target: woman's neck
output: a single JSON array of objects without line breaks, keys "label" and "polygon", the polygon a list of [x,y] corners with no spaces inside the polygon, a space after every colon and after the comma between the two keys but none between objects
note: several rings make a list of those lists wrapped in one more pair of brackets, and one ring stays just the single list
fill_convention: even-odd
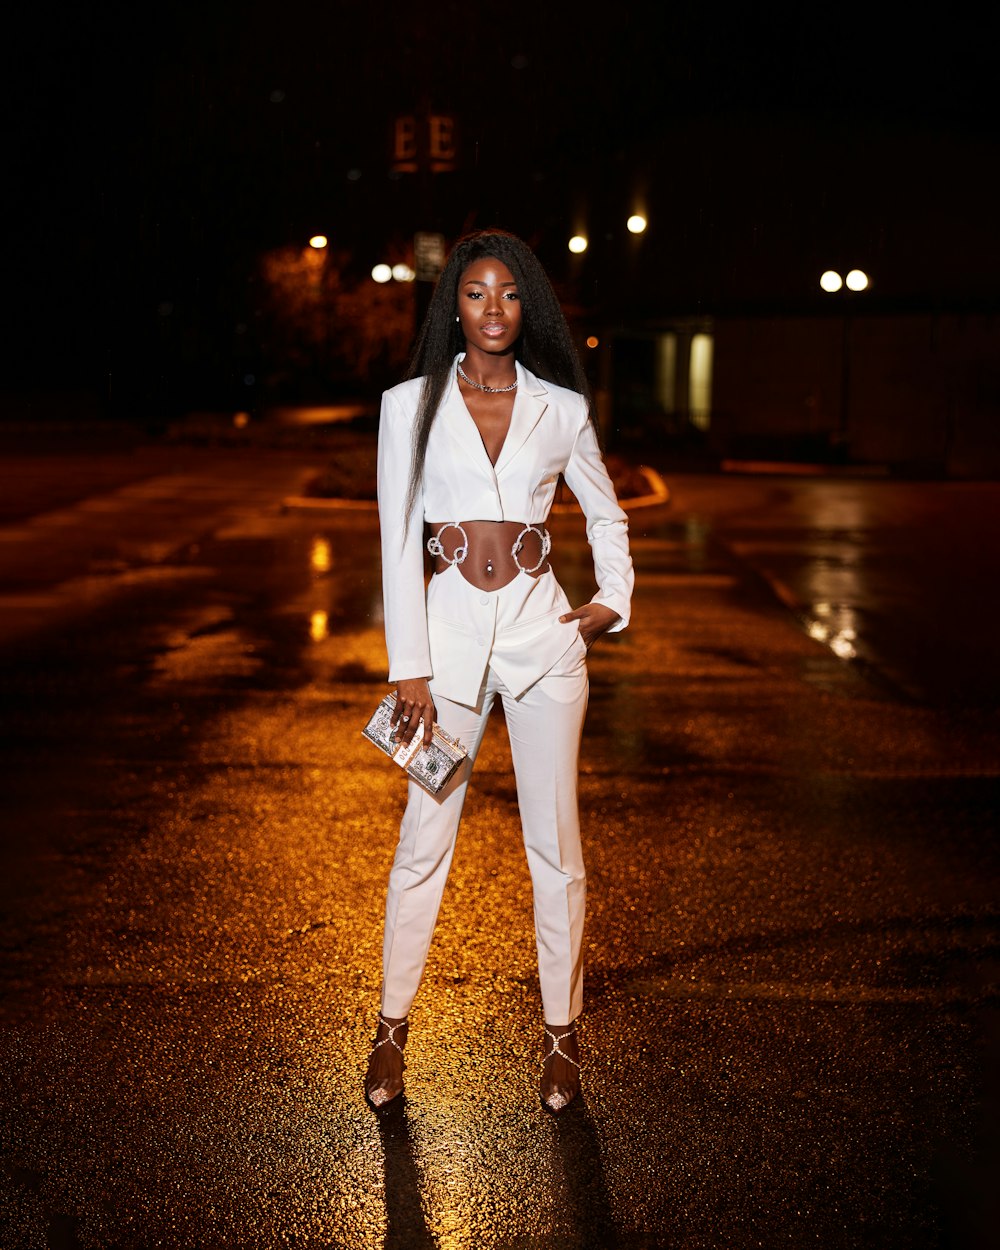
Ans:
[{"label": "woman's neck", "polygon": [[495,354],[467,349],[459,362],[465,374],[476,383],[493,388],[508,386],[516,377],[515,358],[513,352]]}]

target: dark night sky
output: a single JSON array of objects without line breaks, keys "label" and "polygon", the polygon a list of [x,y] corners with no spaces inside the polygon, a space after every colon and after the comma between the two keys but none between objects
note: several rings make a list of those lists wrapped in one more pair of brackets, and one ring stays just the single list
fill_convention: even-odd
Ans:
[{"label": "dark night sky", "polygon": [[[141,327],[162,301],[210,305],[241,286],[260,251],[322,230],[352,250],[366,271],[387,239],[429,224],[453,235],[468,225],[500,224],[532,239],[558,279],[566,268],[565,238],[579,218],[592,236],[581,293],[592,304],[631,291],[637,309],[715,310],[731,302],[794,302],[812,292],[816,266],[862,264],[878,275],[881,296],[902,301],[998,301],[1000,261],[992,239],[998,214],[996,109],[998,19],[949,14],[934,28],[916,22],[913,8],[888,17],[873,5],[722,9],[621,3],[595,10],[565,3],[393,5],[209,2],[138,9],[134,5],[47,6],[24,18],[7,48],[8,109],[5,147],[14,170],[13,357],[27,386],[43,372],[64,382],[100,377],[117,353],[143,354]],[[436,179],[427,205],[413,176],[388,177],[388,122],[423,99],[461,119],[462,169]],[[622,220],[644,194],[652,223],[638,270],[624,265]]]}]

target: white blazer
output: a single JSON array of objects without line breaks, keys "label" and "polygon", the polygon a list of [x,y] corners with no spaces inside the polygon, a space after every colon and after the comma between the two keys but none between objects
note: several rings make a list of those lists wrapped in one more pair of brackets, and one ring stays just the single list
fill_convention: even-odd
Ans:
[{"label": "white blazer", "polygon": [[431,678],[433,688],[451,700],[474,705],[487,664],[492,665],[515,697],[546,672],[571,645],[583,646],[576,621],[560,625],[557,618],[570,607],[551,571],[535,579],[523,573],[499,592],[488,594],[469,585],[456,567],[433,577],[425,595],[424,522],[487,520],[545,524],[561,472],[582,507],[599,589],[593,601],[610,607],[621,618],[610,628],[615,632],[627,626],[634,578],[627,537],[627,516],[619,506],[581,395],[537,378],[517,362],[518,383],[510,426],[495,466],[491,463],[479,432],[461,394],[454,372],[431,428],[421,486],[406,528],[404,510],[412,453],[412,436],[423,380],[414,378],[383,393],[378,450],[378,497],[381,532],[384,617],[390,682],[417,677]]}]

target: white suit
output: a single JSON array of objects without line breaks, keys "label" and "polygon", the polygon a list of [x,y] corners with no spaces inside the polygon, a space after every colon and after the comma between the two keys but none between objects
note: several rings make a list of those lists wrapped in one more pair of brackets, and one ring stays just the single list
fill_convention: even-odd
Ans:
[{"label": "white suit", "polygon": [[495,694],[503,698],[514,764],[523,832],[533,883],[541,986],[546,1021],[561,1024],[574,1020],[582,1008],[581,954],[585,887],[576,804],[577,755],[587,697],[586,651],[576,622],[558,622],[571,607],[551,571],[534,578],[523,571],[496,592],[472,587],[455,565],[424,583],[424,522],[491,520],[545,525],[561,472],[584,512],[599,591],[593,599],[618,613],[614,632],[627,625],[633,579],[625,515],[616,500],[583,399],[574,392],[538,379],[518,362],[514,406],[509,430],[494,467],[453,375],[430,431],[421,487],[407,527],[403,513],[422,378],[406,382],[384,393],[380,418],[378,470],[385,625],[390,681],[428,677],[440,724],[469,747],[469,761],[438,800],[411,783],[387,897],[382,1011],[391,1018],[406,1017],[419,984],[450,862],[469,776]]}]

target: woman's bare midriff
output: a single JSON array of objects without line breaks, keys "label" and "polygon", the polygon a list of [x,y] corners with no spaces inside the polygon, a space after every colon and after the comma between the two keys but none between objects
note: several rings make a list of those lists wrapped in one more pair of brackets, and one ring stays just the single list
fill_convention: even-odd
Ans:
[{"label": "woman's bare midriff", "polygon": [[[471,584],[483,590],[499,589],[514,580],[520,570],[510,551],[527,523],[513,521],[462,521],[461,525],[468,539],[468,552],[464,560],[457,566],[463,577]],[[445,522],[428,524],[428,535],[439,535],[444,554],[432,557],[435,574],[447,569],[464,542],[461,530]],[[524,534],[518,558],[522,570],[534,577],[541,576],[549,567],[547,560],[542,562],[542,538],[539,531],[545,531],[542,524]]]}]

